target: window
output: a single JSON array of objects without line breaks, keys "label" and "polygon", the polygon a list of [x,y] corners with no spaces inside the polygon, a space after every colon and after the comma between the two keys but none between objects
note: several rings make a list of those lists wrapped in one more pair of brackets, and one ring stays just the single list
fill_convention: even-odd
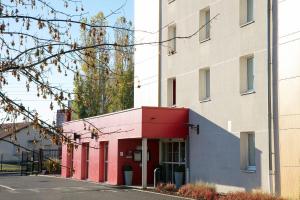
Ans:
[{"label": "window", "polygon": [[200,101],[210,100],[210,69],[208,68],[204,69],[201,69],[199,72],[199,97]]},{"label": "window", "polygon": [[176,25],[172,25],[168,27],[168,41],[169,39],[168,46],[168,54],[171,55],[176,53]]},{"label": "window", "polygon": [[253,132],[243,132],[245,133],[241,133],[240,142],[240,158],[241,170],[252,171],[256,171],[256,155],[255,150],[256,152],[255,145],[255,133]]},{"label": "window", "polygon": [[185,151],[186,147],[185,146],[185,142],[181,141],[163,141],[161,145],[162,147],[162,157],[163,173],[163,178],[165,182],[173,182],[174,184],[175,179],[174,181],[175,176],[174,175],[176,167],[181,166],[185,166]]},{"label": "window", "polygon": [[247,24],[251,22],[253,22],[254,18],[254,0],[240,0],[240,24],[243,25]]},{"label": "window", "polygon": [[240,90],[241,94],[251,93],[254,92],[254,82],[255,78],[254,73],[254,59],[253,55],[249,55],[251,56],[245,56],[240,59]]},{"label": "window", "polygon": [[201,29],[199,33],[200,33],[200,42],[206,41],[206,40],[210,39],[210,8],[206,8],[200,11],[200,29]]},{"label": "window", "polygon": [[168,105],[171,106],[175,106],[176,104],[176,79],[174,78],[172,78],[168,80]]}]

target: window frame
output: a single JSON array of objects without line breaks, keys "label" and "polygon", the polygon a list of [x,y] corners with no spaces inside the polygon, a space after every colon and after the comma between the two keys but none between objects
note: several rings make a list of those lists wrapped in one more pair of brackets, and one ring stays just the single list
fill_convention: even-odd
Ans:
[{"label": "window frame", "polygon": [[208,7],[201,9],[199,12],[199,39],[200,43],[202,43],[210,40],[211,38],[211,24],[209,23],[211,19],[211,11],[210,7]]},{"label": "window frame", "polygon": [[176,39],[177,35],[177,28],[175,23],[168,26],[168,54],[169,56],[175,54],[176,52],[177,43]]},{"label": "window frame", "polygon": [[[169,107],[176,107],[177,99],[177,82],[176,77],[172,77],[167,80],[167,102]],[[175,86],[174,88],[174,84],[175,82]]]},{"label": "window frame", "polygon": [[[239,65],[240,65],[239,69],[240,85],[240,94],[243,95],[241,96],[255,93],[255,83],[256,79],[255,72],[255,56],[252,54],[251,54],[244,56],[240,57],[240,61]],[[252,72],[250,76],[249,73],[249,61],[251,58],[251,72]],[[252,81],[250,84],[250,80]],[[250,89],[250,85],[252,86]],[[248,78],[251,77],[251,79]]]},{"label": "window frame", "polygon": [[241,132],[240,135],[240,169],[242,172],[255,173],[256,171],[257,162],[256,161],[256,156],[257,158],[256,151],[255,133],[254,131],[251,131],[247,132]]},{"label": "window frame", "polygon": [[255,15],[254,17],[255,11],[254,13],[255,8],[255,4],[254,0],[240,0],[240,26],[241,28],[251,24],[255,22]]},{"label": "window frame", "polygon": [[201,103],[204,102],[211,101],[211,71],[209,67],[207,67],[199,70],[199,80],[198,84],[199,90],[198,88],[199,96],[199,100]]}]

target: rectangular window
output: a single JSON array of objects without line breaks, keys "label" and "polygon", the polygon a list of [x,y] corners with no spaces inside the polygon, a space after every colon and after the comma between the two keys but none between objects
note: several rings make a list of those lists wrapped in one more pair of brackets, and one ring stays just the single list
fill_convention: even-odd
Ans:
[{"label": "rectangular window", "polygon": [[253,21],[253,0],[247,0],[247,22],[249,22]]},{"label": "rectangular window", "polygon": [[173,79],[173,84],[172,82],[173,86],[172,85],[173,93],[172,91],[173,94],[172,101],[172,105],[176,105],[176,79]]},{"label": "rectangular window", "polygon": [[240,0],[240,24],[243,25],[244,25],[253,21],[254,19],[254,0]]},{"label": "rectangular window", "polygon": [[254,89],[254,82],[253,84],[254,80],[253,65],[253,57],[249,57],[248,59],[247,57],[247,90],[249,91],[253,91]]},{"label": "rectangular window", "polygon": [[168,54],[171,55],[176,53],[176,25],[172,25],[168,27],[168,41],[169,39],[168,44]]},{"label": "rectangular window", "polygon": [[240,158],[241,170],[252,171],[256,171],[256,155],[255,150],[256,152],[255,141],[255,133],[253,132],[245,132],[240,134]]},{"label": "rectangular window", "polygon": [[210,8],[206,8],[202,10],[200,12],[200,42],[210,39]]},{"label": "rectangular window", "polygon": [[252,133],[248,133],[248,171],[249,169],[249,168],[254,167],[256,166],[255,161],[255,135]]},{"label": "rectangular window", "polygon": [[240,58],[240,90],[241,94],[251,93],[255,91],[254,84],[255,79],[254,70],[254,59],[253,55],[249,55]]},{"label": "rectangular window", "polygon": [[201,69],[199,72],[199,97],[200,101],[202,101],[209,100],[211,95],[210,94],[210,69],[208,68],[204,69]]},{"label": "rectangular window", "polygon": [[168,106],[175,106],[176,104],[176,78],[170,78],[168,81]]}]

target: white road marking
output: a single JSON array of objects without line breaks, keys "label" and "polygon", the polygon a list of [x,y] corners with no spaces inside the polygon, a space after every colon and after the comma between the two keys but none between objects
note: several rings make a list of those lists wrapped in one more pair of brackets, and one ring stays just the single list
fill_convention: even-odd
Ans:
[{"label": "white road marking", "polygon": [[19,189],[14,189],[15,193],[17,191],[29,191],[37,193],[43,192],[43,190],[53,190],[67,192],[75,191],[77,192],[82,191],[80,192],[92,191],[94,190],[98,192],[118,192],[112,189],[100,187],[94,186],[90,186],[82,187],[78,186],[76,187],[63,187],[45,188],[23,188],[25,189],[17,188]]},{"label": "white road marking", "polygon": [[4,185],[0,185],[0,187],[4,188],[11,191],[12,191],[16,190],[12,188]]},{"label": "white road marking", "polygon": [[28,190],[33,192],[38,193],[40,192],[39,189],[28,189]]}]

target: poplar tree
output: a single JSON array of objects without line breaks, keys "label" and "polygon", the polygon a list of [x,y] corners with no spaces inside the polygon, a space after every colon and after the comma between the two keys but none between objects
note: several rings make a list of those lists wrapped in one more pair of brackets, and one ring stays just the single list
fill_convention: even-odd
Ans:
[{"label": "poplar tree", "polygon": [[126,17],[120,17],[116,22],[115,26],[122,27],[122,29],[114,30],[116,44],[116,50],[114,54],[114,69],[115,73],[113,74],[114,78],[113,84],[111,84],[111,89],[110,91],[112,95],[111,105],[110,103],[109,107],[109,111],[117,111],[132,108],[134,101],[134,66],[133,57],[134,49],[132,45],[133,43],[133,37],[128,30],[132,28],[131,22],[127,22]]}]

